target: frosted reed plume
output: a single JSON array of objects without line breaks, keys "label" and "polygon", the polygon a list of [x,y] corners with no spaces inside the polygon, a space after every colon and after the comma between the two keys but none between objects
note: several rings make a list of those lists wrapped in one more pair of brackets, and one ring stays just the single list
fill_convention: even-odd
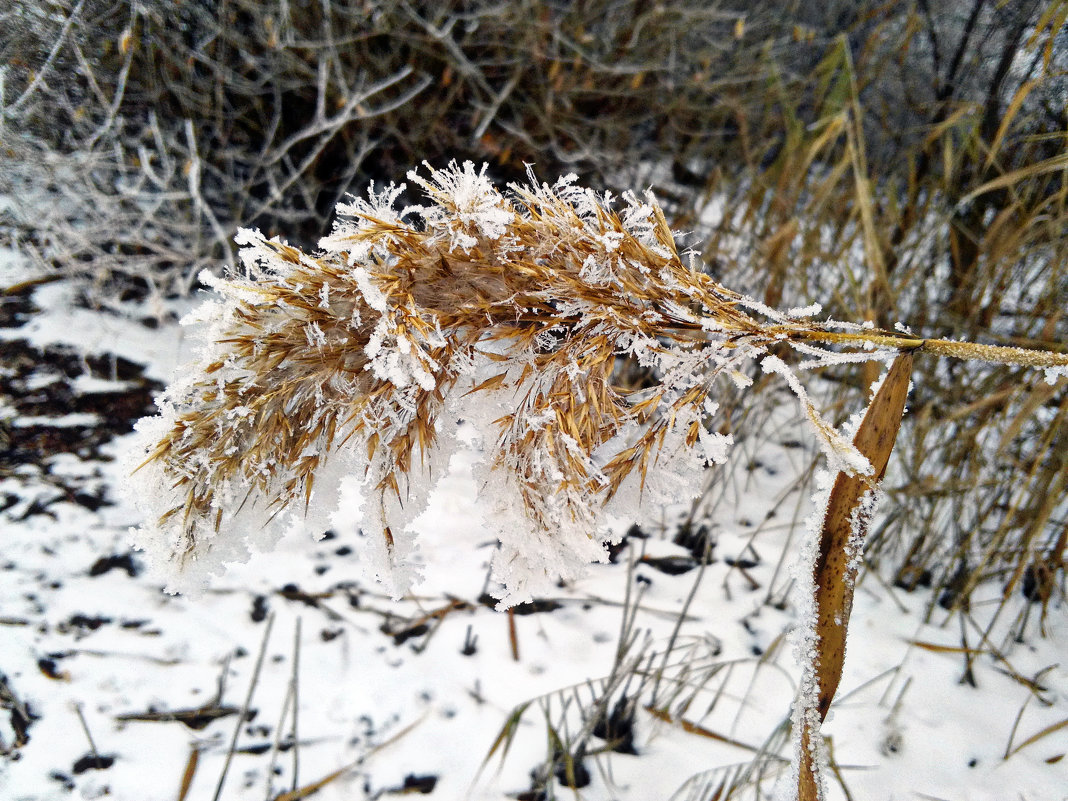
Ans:
[{"label": "frosted reed plume", "polygon": [[[573,175],[548,184],[513,185],[503,194],[471,162],[407,176],[426,193],[426,205],[396,209],[403,187],[392,186],[338,207],[339,221],[314,256],[246,229],[238,237],[244,271],[222,279],[204,276],[220,296],[196,314],[206,343],[198,361],[159,400],[161,415],[141,422],[134,489],[149,520],[135,536],[156,562],[174,565],[172,588],[188,588],[248,553],[246,540],[268,540],[294,525],[323,530],[337,507],[339,481],[346,475],[363,482],[362,529],[368,534],[373,568],[394,593],[404,593],[414,578],[412,523],[456,448],[457,420],[468,420],[481,434],[482,462],[476,471],[487,521],[502,542],[493,569],[505,588],[502,603],[517,603],[605,558],[606,514],[642,519],[662,503],[694,497],[700,491],[702,466],[725,460],[732,439],[712,429],[714,384],[721,376],[747,387],[752,360],[785,378],[805,409],[835,468],[866,474],[868,461],[816,413],[793,369],[773,349],[794,348],[803,366],[893,356],[896,335],[882,331],[880,346],[844,355],[818,345],[844,329],[857,337],[858,326],[810,321],[819,308],[780,313],[721,286],[680,255],[665,216],[650,194],[614,199],[577,186]],[[631,357],[656,375],[655,387],[629,392],[615,382],[619,357]]]}]

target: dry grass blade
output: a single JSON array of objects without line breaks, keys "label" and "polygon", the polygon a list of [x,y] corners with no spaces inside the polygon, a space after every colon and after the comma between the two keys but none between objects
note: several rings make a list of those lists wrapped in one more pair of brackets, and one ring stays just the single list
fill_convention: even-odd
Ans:
[{"label": "dry grass blade", "polygon": [[1038,409],[1056,395],[1057,391],[1063,389],[1062,382],[1053,385],[1042,382],[1036,384],[1023,401],[1019,411],[1003,431],[996,452],[1000,454],[1004,453]]},{"label": "dry grass blade", "polygon": [[195,744],[191,749],[182,777],[177,801],[184,801],[187,797],[198,766],[200,750]]},{"label": "dry grass blade", "polygon": [[984,169],[989,169],[993,164],[1013,120],[1016,116],[1027,96],[1042,82],[1038,79],[1033,79],[1020,85],[1013,97],[1006,111],[989,150]]},{"label": "dry grass blade", "polygon": [[292,789],[296,789],[299,779],[299,735],[298,726],[300,699],[299,686],[301,630],[302,619],[298,616],[295,626],[294,636],[293,667],[290,682],[290,690],[292,698],[292,726],[291,733],[293,746],[292,767],[293,772],[292,783]]},{"label": "dry grass blade", "polygon": [[971,655],[979,655],[985,652],[984,649],[971,648],[964,646],[957,646],[940,644],[917,640],[908,640],[909,645],[914,646],[933,653],[953,653],[951,654],[963,653]]},{"label": "dry grass blade", "polygon": [[510,607],[507,611],[508,628],[510,648],[513,661],[520,661],[518,640],[514,608]]},{"label": "dry grass blade", "polygon": [[[516,736],[520,722],[527,709],[532,705],[533,701],[528,701],[519,705],[512,711],[487,753],[479,770],[479,775],[496,753],[500,748],[502,764]],[[478,777],[476,774],[476,782]]]},{"label": "dry grass blade", "polygon": [[845,653],[845,642],[862,539],[866,531],[871,508],[864,501],[882,477],[895,442],[908,392],[913,358],[906,352],[896,359],[871,404],[854,438],[853,445],[870,461],[873,473],[869,476],[838,474],[826,507],[817,559],[813,569],[816,614],[815,703],[818,720],[806,713],[803,721],[799,793],[799,801],[815,801],[821,797],[813,756],[813,739],[819,736],[818,726],[825,718],[841,677]]},{"label": "dry grass blade", "polygon": [[275,801],[299,801],[314,794],[324,787],[346,774],[355,765],[348,765],[330,773],[316,781],[304,786],[282,794],[276,797]]},{"label": "dry grass blade", "polygon": [[219,801],[234,754],[241,729],[247,718],[251,705],[252,698],[260,676],[274,619],[273,613],[268,618],[258,656],[253,671],[246,697],[234,729],[225,760],[213,797],[213,801]]},{"label": "dry grass blade", "polygon": [[392,737],[376,746],[355,760],[315,781],[277,796],[273,801],[300,801],[313,795],[326,786],[337,780],[365,761],[369,757],[401,739],[413,730],[426,719],[425,716],[411,723]]},{"label": "dry grass blade", "polygon": [[24,294],[37,287],[58,281],[63,280],[64,276],[60,275],[45,275],[17,282],[8,286],[0,287],[0,297],[7,297]]},{"label": "dry grass blade", "polygon": [[1014,755],[1024,748],[1034,743],[1047,736],[1067,727],[1068,727],[1068,718],[1048,726],[1026,739],[1014,748],[1006,757]]},{"label": "dry grass blade", "polygon": [[[1053,32],[1059,31],[1063,29],[1068,19],[1068,3],[1063,0],[1054,0],[1044,10],[1035,26],[1026,46],[1030,48],[1035,46],[1041,34],[1048,28]],[[1043,51],[1044,68],[1048,69],[1051,60],[1055,35],[1050,35],[1047,39]]]},{"label": "dry grass blade", "polygon": [[821,645],[820,702],[821,718],[825,716],[839,679],[844,651],[845,632],[852,603],[852,585],[858,565],[849,563],[860,543],[856,542],[857,524],[856,512],[863,498],[882,477],[897,435],[907,395],[912,365],[912,355],[904,354],[897,358],[870,407],[854,439],[854,446],[872,462],[873,475],[869,477],[839,473],[829,500],[823,527],[819,558],[813,570],[820,613],[818,627]]},{"label": "dry grass blade", "polygon": [[644,709],[652,716],[669,724],[678,726],[685,732],[715,740],[722,743],[755,753],[761,753],[763,749],[725,735],[720,734],[708,728],[679,717],[672,716],[669,712],[647,704]]},{"label": "dry grass blade", "polygon": [[101,757],[85,718],[81,702],[74,702],[73,708],[79,720],[81,727],[90,747],[90,752],[98,769],[102,767]]},{"label": "dry grass blade", "polygon": [[1032,164],[1005,174],[987,182],[973,190],[962,198],[959,203],[963,204],[973,200],[979,196],[996,190],[1015,186],[1025,180],[1038,176],[1061,171],[1068,170],[1068,154],[1063,154],[1038,163]]}]

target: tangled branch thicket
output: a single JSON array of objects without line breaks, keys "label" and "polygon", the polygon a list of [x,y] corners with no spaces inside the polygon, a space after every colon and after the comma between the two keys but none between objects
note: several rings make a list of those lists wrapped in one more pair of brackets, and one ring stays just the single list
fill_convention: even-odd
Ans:
[{"label": "tangled branch thicket", "polygon": [[763,71],[752,67],[768,53],[796,53],[775,14],[750,14],[745,39],[732,34],[743,12],[694,0],[649,6],[634,0],[418,3],[387,0],[176,2],[169,0],[14,0],[0,16],[5,32],[0,48],[1,134],[0,189],[13,203],[0,217],[0,232],[43,262],[95,280],[94,300],[106,300],[145,283],[160,293],[187,292],[201,269],[233,262],[232,239],[238,228],[251,225],[309,247],[327,230],[334,207],[352,187],[394,175],[423,158],[439,163],[453,157],[493,160],[500,174],[520,178],[526,161],[554,174],[571,171],[624,178],[641,163],[672,152],[681,163],[725,124],[725,107],[715,100],[721,89],[760,84]]}]

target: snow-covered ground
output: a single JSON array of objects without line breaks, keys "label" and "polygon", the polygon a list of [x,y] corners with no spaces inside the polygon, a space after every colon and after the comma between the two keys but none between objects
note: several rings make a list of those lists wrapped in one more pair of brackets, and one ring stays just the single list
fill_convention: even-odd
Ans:
[{"label": "snow-covered ground", "polygon": [[[699,569],[680,531],[680,510],[665,510],[660,529],[631,533],[613,564],[592,566],[588,576],[508,615],[484,596],[494,542],[482,528],[469,457],[457,456],[421,527],[426,579],[413,596],[394,603],[360,572],[358,519],[340,519],[329,537],[289,536],[194,599],[165,595],[128,546],[128,529],[140,521],[116,488],[126,480],[113,457],[125,446],[122,437],[96,447],[57,447],[115,421],[85,398],[146,385],[121,358],[144,365],[147,377],[164,382],[186,357],[183,330],[170,323],[152,329],[128,317],[76,308],[71,285],[59,281],[33,290],[34,304],[0,332],[1,369],[20,396],[0,399],[0,449],[32,430],[47,455],[36,464],[0,462],[0,749],[0,800],[78,799],[361,799],[420,792],[442,799],[629,799],[710,798],[754,761],[770,784],[789,756],[791,738],[785,728],[800,671],[785,636],[794,619],[787,598],[791,546],[808,511],[807,491],[797,485],[815,453],[789,419],[797,405],[786,399],[772,429],[742,444],[705,523],[714,544],[712,564]],[[989,605],[976,604],[968,619],[937,613],[925,624],[927,596],[892,588],[867,574],[856,596],[844,679],[824,732],[831,737],[838,776],[828,787],[833,799],[1068,799],[1068,614],[1056,606],[1038,636],[1037,607],[1025,642],[1005,641],[1026,600],[1012,600],[985,641],[981,635],[1000,599],[1000,587],[988,587]],[[59,385],[70,385],[71,407],[97,411],[48,412],[33,398],[60,398]],[[570,752],[575,792],[565,786],[567,767],[543,768],[560,749]],[[0,285],[24,278],[5,261]],[[960,682],[969,656],[974,685]],[[617,710],[598,725],[597,709]],[[65,354],[64,371],[49,364]]]}]

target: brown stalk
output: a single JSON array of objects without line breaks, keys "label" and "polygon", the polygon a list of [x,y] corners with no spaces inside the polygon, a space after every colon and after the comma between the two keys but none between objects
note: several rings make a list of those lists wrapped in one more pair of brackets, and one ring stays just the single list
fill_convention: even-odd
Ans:
[{"label": "brown stalk", "polygon": [[513,661],[519,662],[519,649],[517,631],[515,620],[515,612],[513,607],[507,608],[507,615],[509,638],[510,645]]},{"label": "brown stalk", "polygon": [[842,332],[805,330],[793,334],[794,338],[812,342],[821,342],[848,345],[868,343],[878,346],[933,354],[938,356],[1003,364],[1012,364],[1036,367],[1057,367],[1068,366],[1068,354],[1045,350],[1005,346],[988,345],[970,342],[935,339],[920,339],[881,331],[861,332]]},{"label": "brown stalk", "polygon": [[816,653],[813,666],[817,692],[815,702],[819,722],[814,724],[811,714],[803,715],[798,796],[800,801],[818,801],[821,797],[816,765],[813,761],[813,740],[819,736],[818,724],[823,722],[840,681],[844,661],[846,636],[858,566],[855,556],[860,551],[869,520],[859,516],[864,495],[876,487],[882,478],[899,429],[907,395],[913,359],[912,353],[904,353],[896,358],[887,376],[868,409],[853,441],[854,446],[871,462],[873,473],[869,476],[859,476],[839,472],[828,500],[820,538],[819,553],[813,568],[816,620]]},{"label": "brown stalk", "polygon": [[650,704],[643,707],[649,714],[658,719],[673,725],[677,725],[688,733],[704,737],[758,754],[762,752],[761,748],[721,734],[679,716],[674,716],[666,710],[657,708]]},{"label": "brown stalk", "polygon": [[187,797],[195,775],[199,760],[200,748],[194,745],[190,751],[189,757],[186,764],[181,781],[179,790],[178,801],[184,801]]}]

